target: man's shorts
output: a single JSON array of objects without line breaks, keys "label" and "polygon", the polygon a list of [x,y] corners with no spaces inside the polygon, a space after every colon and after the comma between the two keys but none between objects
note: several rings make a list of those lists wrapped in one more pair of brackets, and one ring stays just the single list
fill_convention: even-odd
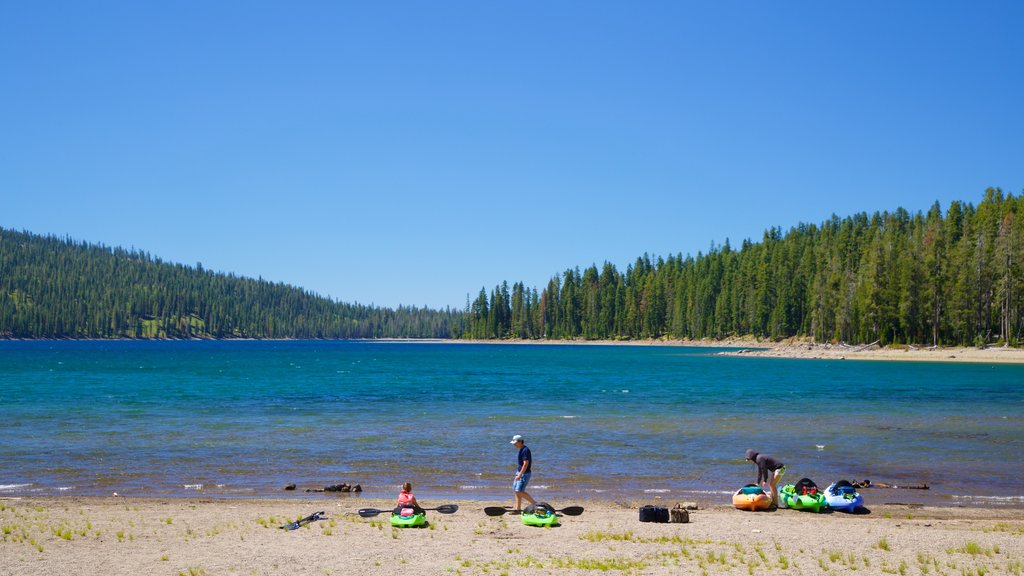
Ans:
[{"label": "man's shorts", "polygon": [[774,471],[773,480],[777,481],[782,478],[785,474],[786,470],[785,466],[782,466]]},{"label": "man's shorts", "polygon": [[513,490],[516,492],[523,492],[527,486],[531,477],[531,473],[527,472],[522,475],[519,479],[513,482]]}]

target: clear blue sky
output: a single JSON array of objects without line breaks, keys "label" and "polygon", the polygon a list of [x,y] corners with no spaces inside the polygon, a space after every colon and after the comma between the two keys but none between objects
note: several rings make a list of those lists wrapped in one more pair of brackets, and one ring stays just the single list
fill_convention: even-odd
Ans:
[{"label": "clear blue sky", "polygon": [[622,270],[638,256],[705,252],[712,242],[758,240],[766,228],[902,207],[915,211],[957,199],[977,203],[988,185],[1020,194],[1024,181],[1024,2],[480,2],[218,2],[52,1],[5,2],[0,12],[0,226],[144,250],[169,261],[293,284],[347,302],[463,307],[467,296],[506,280],[539,287],[566,268],[611,262]]}]

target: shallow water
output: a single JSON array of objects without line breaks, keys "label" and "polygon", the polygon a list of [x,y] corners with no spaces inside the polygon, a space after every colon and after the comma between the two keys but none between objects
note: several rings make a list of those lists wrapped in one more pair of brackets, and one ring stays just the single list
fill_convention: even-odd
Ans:
[{"label": "shallow water", "polygon": [[345,482],[362,484],[368,496],[393,496],[402,481],[412,481],[421,496],[508,499],[516,452],[507,442],[513,433],[524,434],[536,460],[530,492],[548,498],[589,496],[727,501],[727,492],[755,479],[754,466],[741,458],[748,447],[773,455],[786,462],[789,482],[806,475],[823,485],[840,478],[930,485],[932,490],[875,490],[865,495],[889,502],[1024,505],[1020,457],[1024,442],[1024,366],[801,360],[714,356],[716,349],[668,347],[335,342],[0,342],[0,455],[0,494],[281,495],[286,483],[312,488]]}]

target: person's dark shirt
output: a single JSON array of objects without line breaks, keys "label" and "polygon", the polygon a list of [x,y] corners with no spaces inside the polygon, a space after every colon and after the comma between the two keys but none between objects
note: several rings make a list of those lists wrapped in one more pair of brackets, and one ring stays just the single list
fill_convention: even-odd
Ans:
[{"label": "person's dark shirt", "polygon": [[761,483],[770,480],[773,475],[774,471],[784,466],[783,464],[770,456],[762,454],[758,454],[755,460],[758,470],[758,478],[757,483]]},{"label": "person's dark shirt", "polygon": [[518,451],[518,467],[517,471],[522,469],[524,461],[528,462],[525,471],[522,473],[530,473],[532,466],[532,455],[530,449],[525,445]]}]

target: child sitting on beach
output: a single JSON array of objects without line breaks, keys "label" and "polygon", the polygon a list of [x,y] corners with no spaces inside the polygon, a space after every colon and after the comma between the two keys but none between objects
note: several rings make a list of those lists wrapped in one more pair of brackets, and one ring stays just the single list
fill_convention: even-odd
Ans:
[{"label": "child sitting on beach", "polygon": [[410,516],[414,514],[423,513],[423,509],[421,508],[412,492],[412,485],[408,481],[402,484],[402,489],[398,497],[398,505],[394,510],[394,514],[405,516]]}]

